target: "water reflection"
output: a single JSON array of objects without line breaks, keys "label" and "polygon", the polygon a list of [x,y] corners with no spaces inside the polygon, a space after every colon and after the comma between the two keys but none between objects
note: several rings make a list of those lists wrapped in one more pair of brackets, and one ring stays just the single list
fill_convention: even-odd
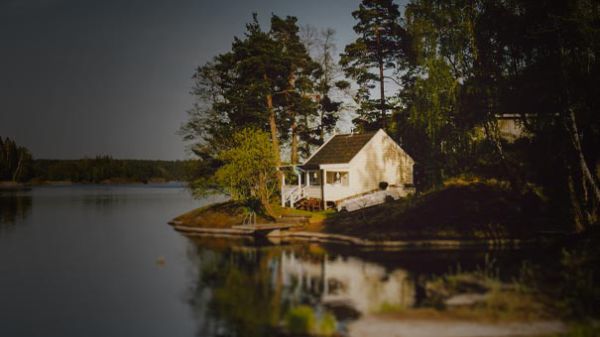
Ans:
[{"label": "water reflection", "polygon": [[5,231],[12,230],[17,222],[24,220],[28,215],[31,210],[32,202],[31,195],[25,192],[0,192],[0,234]]},{"label": "water reflection", "polygon": [[[486,256],[485,252],[443,252],[362,252],[342,247],[301,244],[282,246],[261,246],[251,243],[212,239],[195,240],[190,256],[198,267],[197,281],[195,282],[190,302],[200,322],[199,336],[260,336],[281,334],[291,310],[300,306],[310,306],[317,320],[329,314],[334,316],[338,331],[343,331],[346,323],[361,316],[390,309],[399,309],[417,306],[423,294],[423,283],[429,278],[459,267],[463,270],[479,268],[485,264]],[[487,258],[502,262],[504,272],[508,278],[514,261],[511,252],[496,252],[497,257]]]}]

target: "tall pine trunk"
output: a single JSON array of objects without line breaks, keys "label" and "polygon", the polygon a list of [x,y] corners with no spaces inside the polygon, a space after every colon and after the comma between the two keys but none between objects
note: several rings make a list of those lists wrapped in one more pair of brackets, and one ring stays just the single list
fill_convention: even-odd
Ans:
[{"label": "tall pine trunk", "polygon": [[291,147],[290,160],[291,164],[297,164],[298,162],[298,140],[297,127],[297,123],[295,119],[295,115],[293,118],[291,128]]},{"label": "tall pine trunk", "polygon": [[296,118],[296,112],[290,99],[290,94],[295,88],[295,67],[293,67],[288,77],[288,88],[286,94],[286,100],[288,107],[288,113],[290,117],[291,121],[291,133],[290,156],[290,162],[292,165],[298,163],[298,135],[297,128],[298,126]]},{"label": "tall pine trunk", "polygon": [[[273,97],[271,93],[266,94],[266,100],[268,115],[271,136],[274,155],[275,157],[276,165],[281,165],[280,148],[275,111],[273,107]],[[266,74],[264,74],[263,77],[266,82],[268,82],[268,78]]]},{"label": "tall pine trunk", "polygon": [[377,43],[378,55],[379,71],[380,93],[381,122],[379,123],[384,130],[386,127],[386,112],[385,105],[384,74],[383,61],[380,44],[380,32],[378,28],[376,32]]},{"label": "tall pine trunk", "polygon": [[[600,206],[600,191],[595,177],[588,165],[585,159],[580,139],[580,134],[577,125],[573,108],[569,108],[567,119],[565,126],[570,136],[571,146],[577,158],[580,176],[581,189],[580,198],[574,195],[570,197],[573,200],[580,200],[579,208],[574,206],[576,220],[576,230],[582,231],[598,220],[598,213]],[[575,194],[579,194],[573,186],[569,186],[570,193]],[[568,182],[571,184],[573,179]],[[591,196],[589,189],[591,189]]]},{"label": "tall pine trunk", "polygon": [[385,104],[384,83],[383,63],[380,59],[379,65],[380,81],[380,93],[381,115],[381,125],[384,130],[386,127],[386,115]]},{"label": "tall pine trunk", "polygon": [[268,93],[267,98],[267,107],[269,115],[269,122],[270,130],[272,141],[273,150],[275,158],[276,164],[279,165],[281,164],[280,152],[280,148],[278,134],[276,119],[275,112],[273,108],[273,102],[272,95]]},{"label": "tall pine trunk", "polygon": [[[275,161],[275,165],[279,168],[281,164],[280,147],[277,126],[275,111],[273,107],[273,98],[271,93],[266,94],[266,100],[270,130],[273,150]],[[278,186],[280,190],[283,182],[283,176],[282,172],[278,169],[277,172]],[[264,73],[263,77],[265,81],[268,81],[267,75]]]}]

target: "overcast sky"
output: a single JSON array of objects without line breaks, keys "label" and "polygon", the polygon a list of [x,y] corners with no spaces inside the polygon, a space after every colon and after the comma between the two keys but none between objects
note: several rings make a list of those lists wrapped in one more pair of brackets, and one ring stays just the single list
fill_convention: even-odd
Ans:
[{"label": "overcast sky", "polygon": [[176,131],[186,119],[186,110],[190,108],[192,99],[189,94],[193,70],[217,54],[228,50],[234,36],[242,34],[252,12],[257,12],[265,30],[271,13],[298,16],[300,25],[309,24],[319,28],[332,27],[337,31],[338,50],[354,38],[352,11],[358,7],[358,1],[342,0],[262,1],[144,0],[0,0],[0,136],[12,138],[32,151],[35,158],[76,158],[106,154],[118,158],[159,159],[185,159],[184,145]]}]

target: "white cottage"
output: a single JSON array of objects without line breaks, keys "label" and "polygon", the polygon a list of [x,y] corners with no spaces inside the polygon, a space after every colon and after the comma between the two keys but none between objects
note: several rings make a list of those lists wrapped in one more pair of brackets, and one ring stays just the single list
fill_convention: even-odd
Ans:
[{"label": "white cottage", "polygon": [[[320,205],[325,208],[330,207],[335,207],[339,210],[345,209],[349,211],[383,202],[387,198],[391,197],[395,199],[413,192],[413,171],[414,161],[385,131],[381,129],[375,132],[356,134],[341,134],[335,135],[328,140],[302,165],[292,167],[297,176],[294,182],[286,185],[285,178],[282,187],[282,206],[297,207],[302,207],[314,209],[314,205]],[[381,189],[382,183],[387,183],[387,188]]]}]

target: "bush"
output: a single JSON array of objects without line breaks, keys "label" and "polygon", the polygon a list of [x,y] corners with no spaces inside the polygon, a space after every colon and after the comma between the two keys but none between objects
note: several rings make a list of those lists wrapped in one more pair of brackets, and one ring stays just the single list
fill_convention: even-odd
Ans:
[{"label": "bush", "polygon": [[308,334],[314,331],[316,324],[316,320],[315,315],[313,309],[309,306],[305,305],[301,305],[293,308],[288,312],[285,319],[287,327],[290,333],[295,334]]},{"label": "bush", "polygon": [[307,305],[300,305],[289,310],[285,318],[285,322],[288,330],[292,335],[308,335],[315,334],[321,336],[328,336],[332,335],[336,332],[337,322],[334,316],[330,313],[326,312],[319,318],[317,318],[313,309],[313,308]]}]

